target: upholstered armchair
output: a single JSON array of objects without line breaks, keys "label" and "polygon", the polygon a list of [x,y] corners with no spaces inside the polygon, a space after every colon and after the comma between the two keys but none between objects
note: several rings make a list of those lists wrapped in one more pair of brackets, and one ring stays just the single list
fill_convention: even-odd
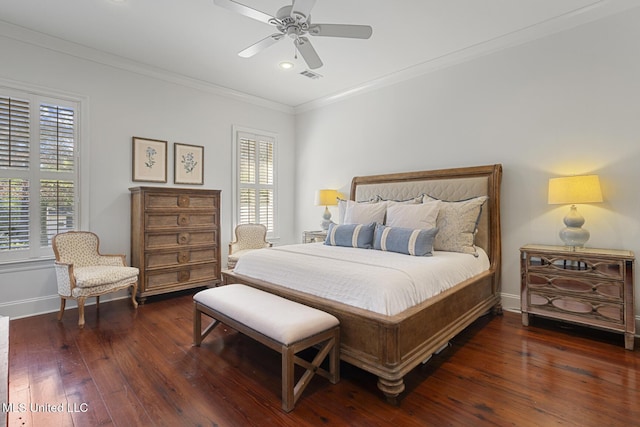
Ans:
[{"label": "upholstered armchair", "polygon": [[266,241],[266,236],[267,230],[265,226],[261,224],[240,224],[235,229],[235,240],[229,243],[229,252],[227,268],[232,270],[235,266],[239,258],[244,254],[252,250],[265,248],[273,246],[272,244]]},{"label": "upholstered armchair", "polygon": [[137,308],[136,296],[139,272],[138,268],[126,266],[125,255],[104,255],[99,253],[99,238],[95,233],[87,232],[71,231],[55,235],[52,244],[56,259],[55,267],[58,289],[61,300],[60,310],[58,320],[62,319],[67,298],[77,300],[79,315],[78,325],[82,328],[85,324],[84,313],[85,300],[89,297],[96,297],[96,307],[99,308],[99,299],[101,295],[132,287],[131,298],[134,308]]}]

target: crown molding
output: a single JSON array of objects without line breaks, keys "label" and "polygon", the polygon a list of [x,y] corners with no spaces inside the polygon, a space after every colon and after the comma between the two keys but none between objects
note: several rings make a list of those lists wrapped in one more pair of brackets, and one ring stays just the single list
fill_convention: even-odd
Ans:
[{"label": "crown molding", "polygon": [[294,107],[262,98],[197,79],[192,78],[173,72],[104,52],[85,46],[48,35],[22,27],[0,20],[0,36],[70,56],[153,78],[159,80],[180,85],[251,104],[290,114],[294,114]]},{"label": "crown molding", "polygon": [[599,0],[580,8],[530,26],[450,53],[365,83],[341,92],[295,106],[295,113],[299,114],[341,101],[368,92],[392,85],[484,56],[552,35],[632,9],[640,7],[640,3],[636,0]]}]

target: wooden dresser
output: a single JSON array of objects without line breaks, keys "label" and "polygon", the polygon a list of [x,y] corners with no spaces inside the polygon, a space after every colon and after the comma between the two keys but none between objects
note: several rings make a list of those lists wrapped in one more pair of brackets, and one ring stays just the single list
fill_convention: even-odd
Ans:
[{"label": "wooden dresser", "polygon": [[138,292],[137,297],[142,304],[148,296],[198,287],[215,285],[220,282],[221,261],[220,256],[220,190],[152,187],[131,187],[131,264],[140,269]]},{"label": "wooden dresser", "polygon": [[625,349],[633,350],[635,329],[634,306],[634,255],[631,251],[623,250],[580,248],[573,250],[569,247],[537,245],[526,245],[521,248],[521,305],[523,325],[528,326],[531,314],[571,322],[625,334]]}]

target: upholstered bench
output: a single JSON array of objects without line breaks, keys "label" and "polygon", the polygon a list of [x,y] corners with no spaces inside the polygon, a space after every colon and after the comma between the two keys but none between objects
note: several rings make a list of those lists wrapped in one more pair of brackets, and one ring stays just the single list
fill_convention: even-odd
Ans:
[{"label": "upholstered bench", "polygon": [[[194,295],[194,315],[193,328],[194,345],[198,347],[214,327],[222,323],[244,334],[281,353],[282,361],[282,407],[284,411],[290,412],[315,373],[321,375],[334,384],[339,381],[339,321],[333,316],[324,312],[245,285],[233,284],[200,291]],[[295,355],[299,352],[313,346],[320,347],[311,363]],[[307,369],[294,387],[294,369],[295,363]],[[203,331],[201,324],[202,313],[214,320]],[[329,371],[319,367],[329,354]]]}]

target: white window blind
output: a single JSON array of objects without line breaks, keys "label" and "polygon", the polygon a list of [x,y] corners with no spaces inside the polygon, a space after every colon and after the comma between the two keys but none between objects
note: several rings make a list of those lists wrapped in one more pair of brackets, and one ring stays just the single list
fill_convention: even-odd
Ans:
[{"label": "white window blind", "polygon": [[269,237],[274,237],[276,230],[276,213],[275,162],[275,153],[276,145],[274,136],[242,131],[237,131],[235,135],[236,153],[237,160],[236,219],[236,224],[259,223],[265,225]]},{"label": "white window blind", "polygon": [[78,176],[77,171],[77,103],[49,98],[30,93],[5,94],[0,87],[0,260],[29,259],[51,254],[51,237],[60,232],[75,229],[78,210],[76,192]]}]

